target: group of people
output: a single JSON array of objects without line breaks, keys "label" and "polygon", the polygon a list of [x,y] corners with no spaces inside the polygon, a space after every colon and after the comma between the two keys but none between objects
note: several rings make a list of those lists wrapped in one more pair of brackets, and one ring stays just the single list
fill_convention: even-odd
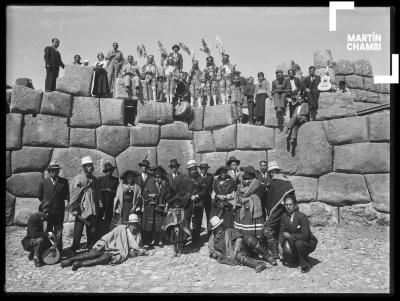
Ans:
[{"label": "group of people", "polygon": [[[281,173],[278,165],[274,162],[261,161],[259,171],[252,166],[240,167],[240,161],[233,156],[213,174],[208,172],[210,167],[205,161],[198,164],[193,159],[187,162],[187,175],[179,171],[180,165],[177,159],[170,160],[168,173],[160,164],[152,167],[147,159],[139,163],[140,171],[127,170],[121,174],[119,179],[113,175],[115,167],[108,161],[103,166],[104,176],[97,178],[93,175],[94,163],[88,155],[81,159],[82,172],[73,178],[70,192],[68,180],[59,176],[61,167],[58,162],[52,160],[47,169],[49,177],[43,180],[39,187],[39,212],[31,215],[28,221],[27,234],[22,243],[25,250],[29,251],[28,259],[33,260],[36,266],[42,266],[45,250],[56,247],[64,258],[60,263],[61,267],[72,266],[73,271],[83,266],[92,266],[97,264],[120,263],[130,257],[148,254],[148,250],[155,247],[164,247],[165,243],[172,244],[172,257],[181,257],[183,248],[191,248],[192,252],[198,251],[201,245],[200,239],[201,233],[207,235],[210,257],[224,264],[249,266],[259,272],[266,268],[268,263],[274,266],[280,257],[284,262],[298,261],[303,272],[308,272],[312,268],[307,255],[316,248],[317,240],[311,233],[307,216],[298,211],[294,189],[287,177]],[[62,235],[64,216],[66,209],[75,217],[73,241],[69,251],[63,249]],[[84,225],[87,234],[86,252],[78,253]],[[208,223],[202,227],[203,213]]]}]

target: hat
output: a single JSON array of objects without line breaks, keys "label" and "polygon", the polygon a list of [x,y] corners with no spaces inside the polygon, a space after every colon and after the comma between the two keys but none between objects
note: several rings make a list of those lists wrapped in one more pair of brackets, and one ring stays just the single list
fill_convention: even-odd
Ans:
[{"label": "hat", "polygon": [[172,51],[174,48],[178,48],[178,52],[180,49],[180,47],[176,44],[175,43],[172,47]]},{"label": "hat", "polygon": [[[256,177],[256,171],[254,167],[252,166],[249,166],[245,167],[243,171],[244,171],[244,173],[243,177],[247,179],[248,178]],[[250,177],[248,176],[249,174],[250,176]]]},{"label": "hat", "polygon": [[145,166],[148,168],[150,167],[150,162],[147,160],[143,160],[142,162],[138,164],[140,167]]},{"label": "hat", "polygon": [[206,60],[210,58],[214,59],[213,56],[210,55],[206,57]]},{"label": "hat", "polygon": [[178,159],[174,159],[170,160],[170,165],[167,167],[171,167],[170,168],[174,166],[175,166],[179,167],[180,165],[177,160]]},{"label": "hat", "polygon": [[82,57],[78,54],[77,53],[74,57],[74,58],[78,57],[80,58]]},{"label": "hat", "polygon": [[86,59],[82,62],[86,63],[90,62]]},{"label": "hat", "polygon": [[160,165],[156,165],[153,169],[155,175],[156,170],[160,170],[162,175],[166,175],[167,173],[165,169]]},{"label": "hat", "polygon": [[221,219],[217,216],[213,216],[210,220],[211,225],[211,229],[213,230],[215,229],[223,223],[223,219]]},{"label": "hat", "polygon": [[81,165],[89,164],[93,164],[92,158],[90,156],[86,156],[82,158],[81,161]]},{"label": "hat", "polygon": [[139,223],[139,218],[137,214],[131,213],[133,214],[130,214],[128,219],[128,223]]},{"label": "hat", "polygon": [[226,166],[221,166],[216,170],[215,175],[220,175],[221,171],[224,170],[227,172],[228,172],[228,167]]},{"label": "hat", "polygon": [[229,58],[229,54],[225,53],[222,53],[223,58],[225,56]]},{"label": "hat", "polygon": [[61,169],[60,165],[59,164],[56,160],[53,160],[53,162],[52,160],[47,168],[47,170],[50,170]]},{"label": "hat", "polygon": [[111,164],[112,163],[108,161],[104,163],[103,168],[103,172],[106,172],[111,169],[113,170],[116,168]]},{"label": "hat", "polygon": [[117,42],[113,42],[113,46],[116,45],[118,46],[118,43]]},{"label": "hat", "polygon": [[147,58],[151,58],[150,57],[154,59],[154,55],[147,55]]},{"label": "hat", "polygon": [[234,160],[237,164],[238,165],[240,165],[240,160],[237,160],[236,157],[232,156],[231,156],[226,163],[227,167],[228,165],[229,167]]},{"label": "hat", "polygon": [[276,72],[276,74],[281,73],[283,74],[283,71],[281,70],[276,70],[275,74]]},{"label": "hat", "polygon": [[278,165],[275,161],[272,161],[268,163],[268,172],[270,172],[272,170],[276,169],[280,170],[279,166]]},{"label": "hat", "polygon": [[47,201],[43,202],[39,205],[39,211],[43,211],[45,209],[50,209],[51,207],[51,203],[49,202],[45,202]]},{"label": "hat", "polygon": [[207,162],[203,161],[199,164],[200,169],[201,168],[210,168],[210,167]]},{"label": "hat", "polygon": [[197,164],[195,160],[189,160],[187,163],[187,167],[188,169],[193,167],[197,167]]},{"label": "hat", "polygon": [[131,170],[127,170],[123,172],[120,176],[121,179],[125,180],[129,174],[133,175],[135,177],[139,175],[139,173],[135,171]]}]

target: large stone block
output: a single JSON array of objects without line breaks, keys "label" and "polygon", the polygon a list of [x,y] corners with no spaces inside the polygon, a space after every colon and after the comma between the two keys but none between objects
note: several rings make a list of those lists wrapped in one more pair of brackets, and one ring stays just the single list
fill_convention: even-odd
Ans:
[{"label": "large stone block", "polygon": [[369,133],[369,140],[372,141],[389,141],[390,139],[390,111],[388,110],[383,110],[385,111],[378,112],[368,115]]},{"label": "large stone block", "polygon": [[345,206],[357,204],[367,203],[371,202],[371,200],[363,175],[347,174],[333,172],[328,174],[324,175],[319,178],[318,189],[318,201],[335,206]]},{"label": "large stone block", "polygon": [[213,152],[209,153],[205,153],[201,154],[201,160],[199,161],[206,161],[210,167],[209,172],[213,174],[220,166],[225,165],[228,159],[228,153],[226,152]]},{"label": "large stone block", "polygon": [[15,85],[21,85],[29,88],[34,89],[33,83],[31,79],[29,78],[17,78],[15,82]]},{"label": "large stone block", "polygon": [[46,168],[50,162],[52,154],[53,148],[37,147],[31,147],[25,146],[20,150],[12,152],[12,157],[11,155],[12,163],[12,172],[15,173],[27,172],[38,171],[43,172]]},{"label": "large stone block", "polygon": [[8,113],[10,114],[6,114],[6,149],[9,150],[16,150],[21,148],[22,130],[22,124],[23,116],[22,114],[18,114]]},{"label": "large stone block", "polygon": [[190,119],[189,120],[189,130],[198,131],[199,131],[203,130],[204,112],[204,107],[192,107],[193,113]]},{"label": "large stone block", "polygon": [[380,85],[378,84],[374,84],[374,78],[372,77],[364,77],[363,80],[364,88],[362,89],[369,91],[379,93],[380,91]]},{"label": "large stone block", "polygon": [[366,181],[367,186],[372,200],[372,206],[378,211],[384,213],[390,213],[390,174],[368,174],[364,176]]},{"label": "large stone block", "polygon": [[[274,102],[272,98],[268,98],[264,101],[266,101],[265,106],[265,126],[270,127],[277,127],[278,125],[278,121],[276,115],[274,104]],[[289,120],[290,120],[289,109],[287,105],[287,110],[285,115],[284,116],[284,124],[282,125],[286,126]]]},{"label": "large stone block", "polygon": [[346,224],[368,225],[369,226],[378,224],[379,225],[389,225],[384,222],[382,223],[382,219],[379,215],[388,215],[386,214],[382,214],[376,211],[371,204],[359,204],[351,206],[346,206],[340,209],[340,215],[341,223]]},{"label": "large stone block", "polygon": [[6,151],[6,178],[10,177],[12,173],[11,170],[11,153],[10,151]]},{"label": "large stone block", "polygon": [[6,192],[5,213],[5,225],[7,226],[12,225],[14,221],[15,207],[16,197],[7,191]]},{"label": "large stone block", "polygon": [[296,198],[299,203],[304,203],[313,202],[317,201],[318,179],[316,178],[307,177],[295,176],[288,176],[295,190]]},{"label": "large stone block", "polygon": [[164,103],[152,101],[150,101],[143,103],[140,101],[138,101],[137,106],[137,115],[135,120],[135,124],[142,123],[165,124],[172,123],[174,122],[173,117],[173,105],[168,103]]},{"label": "large stone block", "polygon": [[100,108],[100,102],[98,98],[86,97],[73,97],[73,106],[72,115],[70,119],[70,127],[97,127],[101,125]]},{"label": "large stone block", "polygon": [[249,125],[241,124],[237,124],[237,149],[274,149],[274,129],[260,126]]},{"label": "large stone block", "polygon": [[355,71],[354,66],[352,61],[348,60],[339,59],[339,60],[335,62],[334,66],[335,72],[335,74],[340,75],[347,75],[354,74]]},{"label": "large stone block", "polygon": [[374,103],[359,102],[355,102],[354,105],[355,108],[357,112],[361,111],[362,110],[369,109],[380,106],[380,104]]},{"label": "large stone block", "polygon": [[204,129],[206,130],[210,130],[220,128],[234,123],[232,105],[230,104],[224,104],[226,105],[209,106],[205,107],[204,112]]},{"label": "large stone block", "polygon": [[30,172],[28,173],[24,173],[14,174],[6,180],[6,187],[9,192],[18,197],[38,197],[38,188],[40,183],[43,179],[43,174],[40,172]]},{"label": "large stone block", "polygon": [[96,140],[96,129],[82,128],[71,128],[70,131],[70,146],[76,147],[87,148],[95,148],[97,147]]},{"label": "large stone block", "polygon": [[382,104],[390,104],[391,99],[390,98],[390,94],[379,94],[379,103]]},{"label": "large stone block", "polygon": [[[323,120],[340,118],[347,117],[356,116],[357,114],[352,96],[341,95],[343,96],[333,97],[331,99],[332,101],[324,103],[323,107],[319,107],[317,114],[317,120]],[[328,99],[324,99],[325,102]],[[330,92],[326,94],[331,94]]]},{"label": "large stone block", "polygon": [[56,85],[56,90],[62,92],[77,96],[91,96],[91,89],[93,77],[93,69],[91,66],[71,65],[66,65],[64,71],[64,76],[57,78]]},{"label": "large stone block", "polygon": [[30,115],[26,115],[24,119],[25,123],[23,131],[23,145],[34,146],[66,147],[68,147],[69,143],[69,129],[67,125],[67,118],[51,116],[49,115],[38,114],[37,117],[33,117]]},{"label": "large stone block", "polygon": [[39,199],[35,198],[22,198],[16,197],[15,207],[14,224],[20,226],[26,226],[28,222],[30,215],[36,212],[38,212],[38,210],[40,203]]},{"label": "large stone block", "polygon": [[298,155],[298,169],[296,175],[317,176],[330,172],[332,169],[332,147],[329,143],[322,125],[322,122],[307,122],[299,128],[296,151]]},{"label": "large stone block", "polygon": [[69,117],[71,116],[72,104],[72,96],[68,94],[56,91],[50,92],[44,92],[41,107],[41,111],[40,109],[41,114],[54,115],[54,116]]},{"label": "large stone block", "polygon": [[125,109],[124,100],[112,98],[100,98],[100,103],[101,121],[103,125],[124,125],[124,113]]},{"label": "large stone block", "polygon": [[382,83],[380,85],[379,83],[380,89],[380,93],[389,94],[390,92],[390,84]]},{"label": "large stone block", "polygon": [[187,122],[179,121],[175,121],[174,123],[163,125],[161,127],[161,139],[189,140],[193,140],[193,131],[188,130],[188,126]]},{"label": "large stone block", "polygon": [[[88,149],[75,147],[71,147],[66,149],[58,148],[54,148],[52,156],[52,160],[57,160],[63,168],[60,171],[60,176],[68,179],[71,185],[71,180],[78,174],[82,172],[81,159],[85,156],[90,156],[94,163],[94,175],[97,177],[105,175],[102,170],[103,166],[101,165],[106,161],[110,161],[115,167],[115,159],[111,156],[100,151],[92,149]],[[117,170],[115,170],[113,174],[118,175]]]},{"label": "large stone block", "polygon": [[133,127],[130,127],[130,145],[133,146],[157,146],[158,143],[160,138],[160,126],[158,125],[144,124],[139,124]]},{"label": "large stone block", "polygon": [[[121,153],[116,158],[117,165],[118,169],[120,175],[127,170],[133,170],[139,172],[140,168],[138,164],[147,157],[147,159],[150,163],[151,167],[157,163],[157,151],[155,147],[133,147],[131,146]],[[162,166],[166,168],[168,164]]]},{"label": "large stone block", "polygon": [[236,125],[232,125],[216,130],[213,131],[213,135],[215,143],[216,149],[218,151],[227,151],[236,149],[236,145],[237,139],[236,137],[237,129]]},{"label": "large stone block", "polygon": [[379,94],[374,92],[357,89],[349,89],[353,95],[353,100],[356,102],[378,103],[380,103],[379,98]]},{"label": "large stone block", "polygon": [[130,133],[128,127],[118,126],[111,126],[103,125],[96,129],[97,149],[112,156],[116,156],[128,147],[130,143]]},{"label": "large stone block", "polygon": [[43,93],[44,92],[36,90],[20,85],[14,85],[13,87],[11,99],[11,104],[10,109],[12,113],[35,114],[39,113],[42,99]]},{"label": "large stone block", "polygon": [[240,164],[241,167],[252,166],[256,169],[259,165],[259,162],[263,160],[267,160],[267,153],[268,152],[259,150],[260,151],[252,151],[237,150],[229,152],[228,153],[228,158],[232,156],[234,156],[239,160],[241,161]]},{"label": "large stone block", "polygon": [[358,116],[352,117],[323,121],[323,126],[325,130],[329,143],[334,144],[342,144],[351,143],[364,142],[368,141],[368,121],[366,116]]},{"label": "large stone block", "polygon": [[330,66],[332,65],[333,61],[332,55],[330,50],[328,49],[324,49],[326,50],[317,50],[313,52],[314,67],[317,69],[321,68],[325,68],[327,65]]},{"label": "large stone block", "polygon": [[186,170],[186,165],[189,160],[195,159],[194,143],[193,140],[169,140],[161,139],[157,147],[157,163],[161,165],[165,168],[168,166],[171,159],[177,159],[182,165],[181,169]]},{"label": "large stone block", "polygon": [[364,86],[363,77],[358,75],[349,75],[347,76],[346,77],[346,84],[348,88],[360,89],[364,89]]},{"label": "large stone block", "polygon": [[279,166],[284,173],[295,174],[298,168],[298,151],[293,157],[289,150],[289,144],[286,135],[278,129],[275,129],[275,145],[274,149],[268,150],[268,157],[269,161],[276,161]]},{"label": "large stone block", "polygon": [[299,210],[303,213],[307,215],[309,219],[310,225],[315,227],[322,226],[330,226],[338,224],[337,212],[337,208],[320,202],[312,202],[310,203],[303,203],[299,204]]},{"label": "large stone block", "polygon": [[372,66],[371,65],[367,59],[360,59],[353,62],[354,68],[354,73],[361,76],[373,76]]},{"label": "large stone block", "polygon": [[[121,99],[126,100],[124,99],[133,100],[137,100],[138,98],[138,96],[136,94],[136,89],[131,87],[132,92],[128,95],[125,88],[125,82],[124,78],[117,77],[115,80],[115,84],[114,88],[115,88],[113,93],[115,98]],[[141,83],[138,84],[141,85]]]},{"label": "large stone block", "polygon": [[390,148],[389,143],[357,143],[341,146],[335,146],[334,150],[333,169],[334,171],[354,173],[379,173],[390,172]]},{"label": "large stone block", "polygon": [[213,135],[211,131],[198,131],[194,132],[194,144],[196,153],[213,152],[217,151],[216,150],[214,139]]}]

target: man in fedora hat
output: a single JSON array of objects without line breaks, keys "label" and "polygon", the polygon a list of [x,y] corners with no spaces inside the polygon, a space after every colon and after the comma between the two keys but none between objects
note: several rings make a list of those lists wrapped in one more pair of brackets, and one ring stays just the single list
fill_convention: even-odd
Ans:
[{"label": "man in fedora hat", "polygon": [[209,225],[209,221],[211,217],[210,215],[211,207],[211,196],[213,189],[214,176],[210,173],[208,172],[209,166],[207,162],[203,161],[199,164],[200,174],[200,176],[204,178],[207,185],[207,193],[204,198],[203,200],[205,213],[206,215],[206,228],[208,231],[208,238],[211,233],[210,227]]},{"label": "man in fedora hat", "polygon": [[63,250],[63,245],[62,236],[65,208],[65,202],[69,203],[70,196],[68,180],[58,175],[61,168],[57,161],[51,161],[47,169],[49,177],[43,180],[39,185],[38,198],[42,203],[47,202],[51,203],[51,208],[47,222],[47,229],[52,232],[54,232],[56,244],[61,254]]},{"label": "man in fedora hat", "polygon": [[71,206],[72,213],[75,217],[74,232],[73,242],[71,248],[71,253],[74,254],[79,247],[84,225],[86,224],[87,242],[87,248],[89,249],[92,247],[96,240],[97,221],[100,211],[103,207],[102,194],[101,196],[98,180],[93,174],[94,170],[93,160],[90,156],[86,156],[81,159],[81,163],[83,171],[72,179]]},{"label": "man in fedora hat", "polygon": [[177,159],[171,159],[168,167],[169,167],[171,171],[172,172],[167,174],[167,179],[169,183],[170,188],[170,192],[172,197],[176,195],[178,187],[180,186],[182,181],[184,177],[179,171],[180,164],[178,163]]},{"label": "man in fedora hat", "polygon": [[182,72],[183,66],[183,58],[181,53],[179,53],[180,47],[176,44],[172,46],[172,48],[173,52],[168,55],[171,56],[172,56],[174,60],[175,65],[179,71],[180,72]]},{"label": "man in fedora hat", "polygon": [[267,218],[262,230],[262,235],[264,239],[267,243],[269,249],[272,251],[274,258],[279,259],[277,240],[278,235],[280,227],[281,218],[285,210],[284,211],[283,201],[287,195],[295,191],[289,179],[284,175],[280,173],[280,169],[278,165],[275,161],[271,161],[268,165],[268,172],[272,179],[269,186],[267,194],[267,200],[266,204]]},{"label": "man in fedora hat", "polygon": [[105,176],[99,177],[99,183],[100,191],[102,196],[103,204],[104,205],[102,214],[100,214],[104,219],[106,232],[110,231],[110,225],[112,220],[113,214],[113,209],[114,199],[116,195],[117,188],[119,184],[119,180],[118,177],[113,176],[113,172],[115,168],[109,161],[106,161],[103,166],[103,173],[105,173]]},{"label": "man in fedora hat", "polygon": [[254,268],[257,273],[258,273],[265,269],[267,266],[266,262],[251,257],[253,252],[262,256],[263,259],[267,261],[272,265],[276,266],[276,263],[262,246],[258,240],[254,237],[241,234],[238,230],[230,228],[226,228],[222,220],[216,216],[213,216],[210,221],[212,228],[212,233],[209,239],[208,245],[210,257],[217,260],[220,263],[231,265],[242,265]]},{"label": "man in fedora hat", "polygon": [[140,175],[139,175],[136,179],[135,185],[136,184],[139,186],[143,192],[148,182],[152,176],[149,173],[150,166],[150,162],[146,159],[144,160],[138,164],[141,169]]},{"label": "man in fedora hat", "polygon": [[237,183],[239,182],[240,171],[239,170],[240,160],[237,160],[235,156],[231,156],[226,163],[226,167],[227,165],[229,169],[228,174],[233,180],[234,181]]}]

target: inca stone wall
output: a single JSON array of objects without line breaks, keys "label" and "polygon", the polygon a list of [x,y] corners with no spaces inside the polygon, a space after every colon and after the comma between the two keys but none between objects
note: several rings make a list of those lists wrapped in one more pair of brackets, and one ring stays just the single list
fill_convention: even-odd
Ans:
[{"label": "inca stone wall", "polygon": [[[324,69],[328,59],[336,82],[344,77],[355,97],[339,97],[333,92],[321,92],[317,120],[300,126],[295,156],[288,152],[286,138],[277,127],[272,101],[267,99],[265,127],[242,124],[233,124],[232,105],[224,105],[202,108],[193,108],[192,117],[187,121],[174,120],[172,104],[152,102],[144,104],[138,103],[135,127],[124,126],[124,100],[128,97],[121,92],[119,98],[91,98],[89,93],[93,75],[90,67],[78,66],[67,66],[64,77],[57,79],[57,91],[44,93],[21,85],[13,86],[10,106],[11,112],[6,115],[6,224],[26,225],[29,214],[37,210],[39,202],[37,198],[38,183],[46,176],[45,168],[51,160],[58,160],[62,167],[60,175],[70,180],[81,171],[80,158],[89,155],[93,158],[96,176],[102,176],[101,166],[105,159],[116,165],[115,176],[127,169],[139,170],[138,164],[147,155],[151,165],[160,164],[167,168],[170,159],[177,158],[182,165],[180,170],[186,173],[185,164],[190,159],[208,161],[212,173],[231,156],[236,156],[241,162],[241,166],[252,165],[257,168],[260,160],[276,160],[283,172],[289,176],[296,190],[301,210],[309,215],[312,225],[332,225],[342,221],[389,225],[390,207],[389,195],[390,149],[390,111],[386,110],[363,116],[357,116],[357,110],[390,102],[389,89],[385,86],[372,84],[372,69],[366,60],[352,62],[340,60],[334,62],[329,51],[315,51],[314,60],[317,70]],[[66,230],[72,227],[72,217],[65,213]]]}]

